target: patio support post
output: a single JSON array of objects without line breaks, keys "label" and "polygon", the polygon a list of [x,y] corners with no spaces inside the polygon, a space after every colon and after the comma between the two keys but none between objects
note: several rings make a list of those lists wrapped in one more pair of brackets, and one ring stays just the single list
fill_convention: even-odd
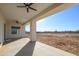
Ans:
[{"label": "patio support post", "polygon": [[30,26],[30,37],[31,41],[36,41],[36,20],[32,20]]}]

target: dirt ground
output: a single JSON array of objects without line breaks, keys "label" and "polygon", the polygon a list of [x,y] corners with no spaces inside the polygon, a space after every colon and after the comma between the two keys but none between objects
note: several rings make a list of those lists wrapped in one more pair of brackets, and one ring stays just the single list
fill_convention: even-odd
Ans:
[{"label": "dirt ground", "polygon": [[79,34],[78,36],[79,33],[77,33],[77,36],[76,33],[74,35],[69,33],[65,34],[66,33],[61,33],[63,34],[59,33],[57,34],[56,32],[54,36],[54,34],[47,35],[49,34],[42,35],[42,34],[37,35],[38,42],[39,41],[43,43],[47,44],[54,47],[61,49],[74,54],[79,55]]}]

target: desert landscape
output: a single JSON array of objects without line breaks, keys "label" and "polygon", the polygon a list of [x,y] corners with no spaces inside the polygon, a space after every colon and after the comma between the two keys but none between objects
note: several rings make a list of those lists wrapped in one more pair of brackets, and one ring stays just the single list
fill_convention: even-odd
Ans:
[{"label": "desert landscape", "polygon": [[72,53],[76,55],[79,55],[79,33],[75,32],[77,33],[73,32],[39,32],[38,31],[37,36],[38,41],[46,44],[52,46],[66,51]]}]

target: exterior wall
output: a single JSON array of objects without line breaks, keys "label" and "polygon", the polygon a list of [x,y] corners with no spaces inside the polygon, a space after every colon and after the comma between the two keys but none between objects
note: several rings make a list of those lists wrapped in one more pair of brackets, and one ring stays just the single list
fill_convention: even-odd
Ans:
[{"label": "exterior wall", "polygon": [[5,21],[4,18],[0,12],[0,43],[3,43],[4,41],[4,25]]},{"label": "exterior wall", "polygon": [[[24,28],[25,30],[24,26],[23,26],[20,24],[18,24],[14,21],[7,21],[6,24],[6,39],[15,38],[19,38],[27,36],[25,35],[25,31]],[[17,34],[12,34],[11,31],[11,26],[19,26],[20,28]]]}]

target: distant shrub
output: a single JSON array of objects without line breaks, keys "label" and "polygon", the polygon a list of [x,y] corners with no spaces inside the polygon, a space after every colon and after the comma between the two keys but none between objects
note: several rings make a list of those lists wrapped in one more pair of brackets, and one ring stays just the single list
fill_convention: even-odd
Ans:
[{"label": "distant shrub", "polygon": [[79,30],[75,31],[78,33],[79,33]]}]

